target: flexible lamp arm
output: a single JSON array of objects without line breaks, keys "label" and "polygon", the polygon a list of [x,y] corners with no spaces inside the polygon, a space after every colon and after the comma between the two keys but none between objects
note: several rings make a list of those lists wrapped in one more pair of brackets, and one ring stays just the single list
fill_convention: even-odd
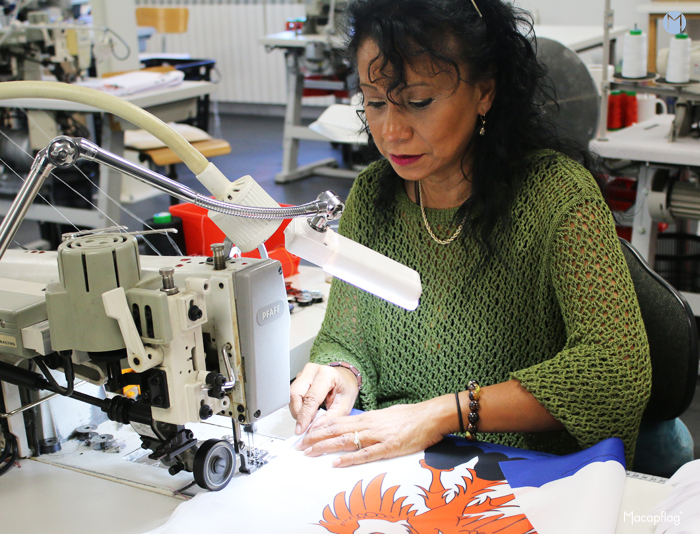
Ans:
[{"label": "flexible lamp arm", "polygon": [[185,202],[191,203],[206,209],[233,216],[247,218],[271,220],[304,217],[312,217],[319,230],[323,230],[328,222],[339,219],[345,206],[336,195],[329,191],[320,194],[317,200],[297,206],[273,208],[238,205],[210,198],[160,174],[140,166],[101,148],[86,139],[74,139],[64,136],[59,136],[52,141],[52,145],[63,143],[75,145],[74,150],[67,147],[63,150],[73,150],[79,153],[71,165],[79,158],[97,162],[137,179]]},{"label": "flexible lamp arm", "polygon": [[329,221],[340,219],[344,205],[336,195],[329,190],[320,194],[316,201],[297,206],[274,208],[266,208],[236,205],[210,198],[153,171],[142,167],[103,149],[86,139],[58,136],[44,149],[37,154],[29,174],[5,218],[0,226],[0,260],[11,243],[20,224],[46,178],[56,168],[67,168],[73,166],[78,160],[83,159],[100,163],[150,185],[176,198],[219,213],[238,217],[269,220],[308,217],[310,226],[318,231],[325,231]]}]

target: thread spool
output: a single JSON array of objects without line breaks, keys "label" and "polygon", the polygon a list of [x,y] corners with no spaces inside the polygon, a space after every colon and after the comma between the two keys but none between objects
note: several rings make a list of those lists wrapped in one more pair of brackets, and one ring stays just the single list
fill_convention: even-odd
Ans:
[{"label": "thread spool", "polygon": [[635,91],[626,91],[624,97],[624,126],[627,127],[637,123],[638,121],[638,106],[637,95]]},{"label": "thread spool", "polygon": [[692,41],[687,34],[679,33],[671,40],[668,60],[668,64],[666,77],[666,81],[673,83],[688,83],[690,79],[690,52]]},{"label": "thread spool", "polygon": [[[186,254],[186,249],[183,230],[183,223],[180,217],[173,216],[168,212],[163,212],[155,215],[146,221],[146,229],[159,230],[169,228],[175,228],[178,233],[158,234],[150,234],[143,237],[145,240],[149,241],[152,247],[146,245],[144,250],[146,255],[155,255],[158,253],[152,249],[155,248],[160,254],[168,256],[177,256]],[[180,252],[177,251],[174,244],[179,248]]]},{"label": "thread spool", "polygon": [[623,128],[623,101],[621,92],[616,90],[611,92],[609,96],[608,109],[608,117],[607,126],[608,130],[617,130]]},{"label": "thread spool", "polygon": [[634,29],[624,36],[624,49],[622,65],[622,76],[626,78],[644,78],[647,74],[648,45],[647,36],[640,30]]}]

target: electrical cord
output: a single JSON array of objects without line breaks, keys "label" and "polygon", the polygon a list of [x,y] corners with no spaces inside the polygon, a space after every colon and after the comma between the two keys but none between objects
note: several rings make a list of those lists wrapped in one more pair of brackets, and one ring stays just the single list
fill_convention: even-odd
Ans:
[{"label": "electrical cord", "polygon": [[126,54],[122,57],[118,56],[115,50],[114,44],[110,40],[110,45],[109,47],[113,55],[117,60],[122,61],[127,59],[131,54],[131,49],[130,47],[124,38],[110,28],[106,27],[101,29],[105,35],[112,35],[118,39],[126,49]]},{"label": "electrical cord", "polygon": [[36,363],[41,370],[45,377],[55,389],[53,390],[63,396],[72,396],[74,389],[75,375],[71,359],[68,355],[58,353],[64,362],[64,373],[66,378],[67,386],[63,387],[59,385],[44,362],[39,358],[35,359]]}]

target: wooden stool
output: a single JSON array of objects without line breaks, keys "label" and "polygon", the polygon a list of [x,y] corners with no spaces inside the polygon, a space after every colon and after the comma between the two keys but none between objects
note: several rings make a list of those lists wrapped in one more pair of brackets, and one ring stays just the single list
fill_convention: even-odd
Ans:
[{"label": "wooden stool", "polygon": [[[154,165],[165,167],[168,177],[176,181],[178,180],[176,169],[176,164],[183,162],[170,148],[165,147],[148,150],[140,151],[140,160],[152,162]],[[210,139],[192,143],[192,146],[208,159],[217,156],[225,155],[231,153],[231,146],[225,139]],[[179,200],[171,196],[171,205],[177,204]]]}]

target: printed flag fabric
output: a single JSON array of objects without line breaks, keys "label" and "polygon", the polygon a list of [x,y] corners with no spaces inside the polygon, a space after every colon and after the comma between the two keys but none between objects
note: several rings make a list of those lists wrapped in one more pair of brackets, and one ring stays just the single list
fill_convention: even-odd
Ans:
[{"label": "printed flag fabric", "polygon": [[504,475],[520,508],[540,534],[558,533],[581,534],[593,532],[614,534],[626,478],[623,442],[613,437],[583,451],[565,456],[525,461],[515,461],[501,464]]},{"label": "printed flag fabric", "polygon": [[607,440],[583,452],[563,457],[449,437],[425,451],[398,458],[347,468],[333,468],[330,463],[337,455],[309,458],[293,448],[294,438],[289,441],[289,448],[266,466],[249,476],[236,476],[223,491],[201,494],[179,506],[168,521],[151,534],[171,534],[214,531],[221,533],[384,534],[461,534],[477,532],[483,534],[553,534],[585,532],[614,533],[625,477],[623,445],[619,439]]}]

